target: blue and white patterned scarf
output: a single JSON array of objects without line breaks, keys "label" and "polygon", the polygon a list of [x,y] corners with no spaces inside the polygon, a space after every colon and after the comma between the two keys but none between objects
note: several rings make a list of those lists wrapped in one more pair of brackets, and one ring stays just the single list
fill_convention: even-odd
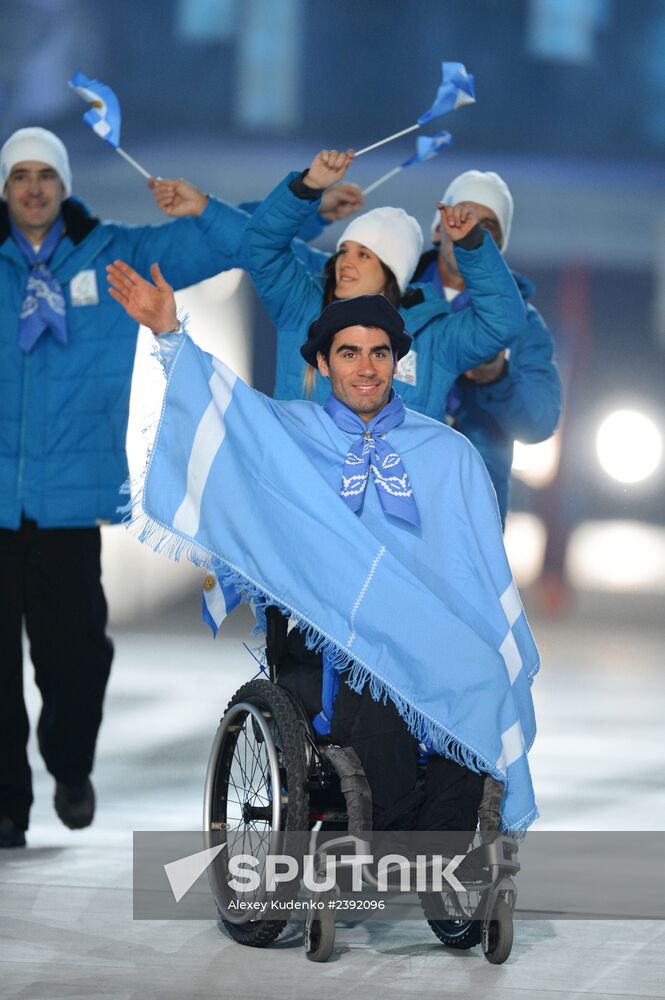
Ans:
[{"label": "blue and white patterned scarf", "polygon": [[63,231],[63,219],[60,215],[47,234],[39,250],[35,251],[31,244],[17,226],[12,221],[11,226],[12,236],[31,268],[20,315],[19,346],[23,351],[30,352],[44,331],[49,328],[56,339],[63,344],[67,344],[68,338],[64,297],[61,286],[49,269],[48,264],[60,241]]},{"label": "blue and white patterned scarf", "polygon": [[390,401],[373,419],[366,423],[348,407],[331,394],[323,407],[340,429],[351,434],[360,434],[358,438],[349,448],[342,473],[340,494],[352,511],[356,512],[361,508],[370,473],[374,481],[382,508],[385,512],[416,526],[420,526],[420,517],[408,476],[400,457],[394,449],[384,441],[384,437],[389,431],[403,423],[405,416],[405,407],[401,397],[393,391]]}]

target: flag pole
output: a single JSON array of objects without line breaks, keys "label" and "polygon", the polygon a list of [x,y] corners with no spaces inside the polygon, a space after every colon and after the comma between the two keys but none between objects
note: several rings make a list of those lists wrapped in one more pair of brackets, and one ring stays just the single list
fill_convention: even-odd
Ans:
[{"label": "flag pole", "polygon": [[387,137],[377,142],[354,153],[354,158],[364,154],[400,137],[420,128],[420,124],[416,123],[408,128]]},{"label": "flag pole", "polygon": [[401,165],[394,168],[379,178],[362,191],[363,196],[366,196],[386,182],[388,180],[400,172],[403,168]]},{"label": "flag pole", "polygon": [[148,180],[152,179],[152,175],[150,174],[135,160],[120,147],[116,145],[115,151],[133,167]]}]

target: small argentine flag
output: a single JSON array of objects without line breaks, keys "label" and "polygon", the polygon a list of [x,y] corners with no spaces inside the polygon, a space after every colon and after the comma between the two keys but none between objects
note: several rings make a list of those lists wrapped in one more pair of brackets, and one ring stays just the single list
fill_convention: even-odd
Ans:
[{"label": "small argentine flag", "polygon": [[119,102],[113,90],[108,86],[96,80],[91,80],[79,71],[75,73],[69,81],[69,86],[81,97],[92,106],[82,117],[98,136],[117,148],[120,142],[121,115]]},{"label": "small argentine flag", "polygon": [[441,131],[432,137],[424,136],[418,137],[416,141],[416,153],[402,164],[402,169],[411,165],[421,164],[436,156],[442,149],[451,145],[452,141],[452,136],[450,132],[446,131]]},{"label": "small argentine flag", "polygon": [[464,65],[458,62],[445,62],[441,63],[442,73],[442,81],[439,87],[433,104],[418,120],[418,124],[422,125],[440,116],[476,101],[473,75],[468,73]]},{"label": "small argentine flag", "polygon": [[223,621],[238,605],[241,601],[241,597],[235,587],[223,583],[219,578],[212,574],[208,574],[205,578],[204,582],[202,604],[202,619],[211,629],[215,638]]}]

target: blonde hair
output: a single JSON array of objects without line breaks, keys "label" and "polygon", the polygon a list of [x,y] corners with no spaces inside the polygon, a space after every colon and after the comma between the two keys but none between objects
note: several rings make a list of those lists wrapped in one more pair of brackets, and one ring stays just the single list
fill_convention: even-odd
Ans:
[{"label": "blonde hair", "polygon": [[316,370],[310,364],[306,364],[302,380],[301,391],[303,398],[310,399],[313,397],[316,384]]}]

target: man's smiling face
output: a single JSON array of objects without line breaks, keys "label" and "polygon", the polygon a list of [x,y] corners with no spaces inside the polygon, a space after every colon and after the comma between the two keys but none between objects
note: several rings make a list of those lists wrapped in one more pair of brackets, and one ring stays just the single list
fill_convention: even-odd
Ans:
[{"label": "man's smiling face", "polygon": [[3,195],[7,203],[11,219],[30,241],[41,241],[58,216],[65,193],[63,184],[56,170],[47,164],[36,161],[21,161],[13,166],[4,189]]},{"label": "man's smiling face", "polygon": [[337,332],[334,336],[327,359],[320,351],[317,356],[318,367],[321,374],[329,378],[334,396],[361,417],[365,422],[369,422],[389,402],[395,368],[395,360],[389,336],[382,330],[374,327],[352,326]]}]

